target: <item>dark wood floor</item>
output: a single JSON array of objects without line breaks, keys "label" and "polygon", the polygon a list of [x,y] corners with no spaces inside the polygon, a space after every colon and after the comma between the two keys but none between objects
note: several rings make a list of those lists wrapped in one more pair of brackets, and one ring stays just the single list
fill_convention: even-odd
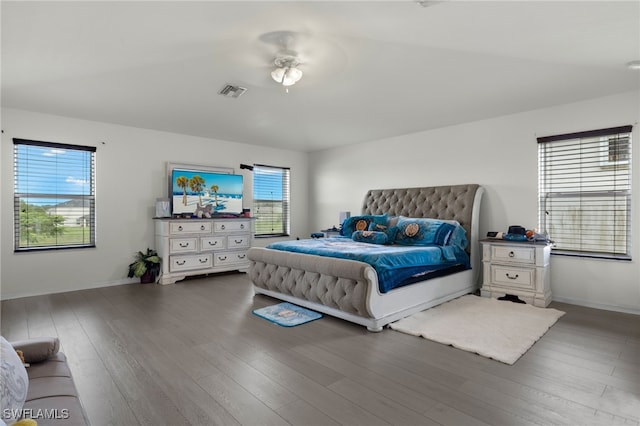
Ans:
[{"label": "dark wood floor", "polygon": [[380,425],[554,425],[638,425],[640,418],[640,316],[609,312],[557,303],[551,305],[568,313],[513,366],[388,329],[380,333],[368,333],[365,328],[328,317],[294,328],[280,327],[251,314],[253,309],[278,302],[263,296],[254,296],[245,274],[231,274],[185,281],[174,285],[129,285],[12,300],[2,302],[2,335],[11,340],[39,336],[59,336],[93,425],[259,425]]}]

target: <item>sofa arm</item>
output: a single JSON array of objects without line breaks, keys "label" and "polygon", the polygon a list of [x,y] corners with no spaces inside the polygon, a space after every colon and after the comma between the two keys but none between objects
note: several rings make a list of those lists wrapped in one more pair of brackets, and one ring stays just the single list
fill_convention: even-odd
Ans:
[{"label": "sofa arm", "polygon": [[22,351],[26,363],[35,363],[43,361],[49,358],[57,353],[59,349],[59,339],[56,337],[39,337],[30,339],[11,342],[14,349]]}]

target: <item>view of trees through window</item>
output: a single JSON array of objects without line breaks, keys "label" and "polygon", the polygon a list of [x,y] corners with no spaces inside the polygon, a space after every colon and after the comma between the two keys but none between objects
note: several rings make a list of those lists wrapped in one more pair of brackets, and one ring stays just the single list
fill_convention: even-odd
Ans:
[{"label": "view of trees through window", "polygon": [[95,219],[94,176],[95,148],[54,143],[14,139],[14,198],[15,250],[21,250],[50,248],[95,246]]}]

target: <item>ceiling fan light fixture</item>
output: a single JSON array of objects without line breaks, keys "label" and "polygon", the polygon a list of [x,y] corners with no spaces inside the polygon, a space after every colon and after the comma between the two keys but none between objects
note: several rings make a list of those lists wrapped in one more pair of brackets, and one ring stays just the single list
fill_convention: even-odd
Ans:
[{"label": "ceiling fan light fixture", "polygon": [[284,68],[277,68],[271,72],[271,76],[273,80],[279,83],[283,83],[284,76],[286,69]]},{"label": "ceiling fan light fixture", "polygon": [[285,86],[289,86],[293,85],[300,80],[303,74],[298,68],[287,68],[285,72],[284,71],[284,76],[282,80],[282,85]]},{"label": "ceiling fan light fixture", "polygon": [[297,67],[299,63],[296,57],[291,55],[285,55],[276,57],[274,62],[277,68],[271,72],[271,76],[274,81],[287,87],[293,85],[301,79],[303,74]]}]

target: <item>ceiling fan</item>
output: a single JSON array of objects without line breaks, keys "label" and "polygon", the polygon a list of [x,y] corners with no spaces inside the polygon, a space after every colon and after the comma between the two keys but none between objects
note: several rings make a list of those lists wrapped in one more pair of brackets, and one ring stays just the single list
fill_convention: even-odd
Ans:
[{"label": "ceiling fan", "polygon": [[280,50],[276,52],[273,62],[275,69],[271,72],[271,76],[274,81],[286,87],[293,85],[302,78],[303,73],[298,67],[303,64],[303,60],[295,49],[299,49],[301,39],[305,37],[300,33],[296,33],[291,31],[276,31],[263,34],[259,37],[259,40],[269,45],[274,46]]},{"label": "ceiling fan", "polygon": [[255,69],[261,70],[261,74],[257,78],[261,80],[261,85],[268,84],[273,87],[277,84],[284,87],[287,92],[289,87],[301,81],[303,76],[305,85],[316,84],[326,79],[324,75],[335,75],[346,63],[346,55],[338,45],[327,37],[302,32],[290,31],[272,31],[259,35],[243,55],[246,64]]}]

